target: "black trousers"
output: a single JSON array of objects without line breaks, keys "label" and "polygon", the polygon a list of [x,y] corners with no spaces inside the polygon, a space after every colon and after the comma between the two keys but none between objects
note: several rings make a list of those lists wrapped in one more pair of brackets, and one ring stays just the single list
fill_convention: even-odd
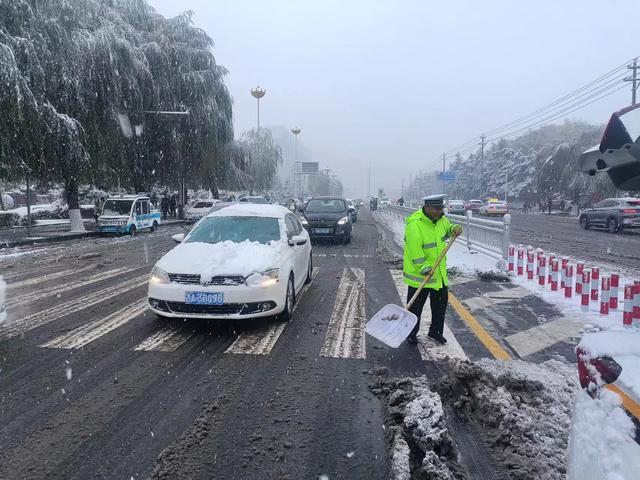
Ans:
[{"label": "black trousers", "polygon": [[[416,325],[410,335],[415,336],[418,332],[420,327],[422,311],[428,297],[430,297],[431,319],[431,323],[429,329],[429,334],[433,336],[443,335],[444,322],[446,310],[448,303],[448,288],[444,285],[440,290],[436,290],[425,288],[421,291],[418,297],[409,310],[411,312],[415,314],[418,320]],[[411,286],[408,286],[407,304],[418,289]]]}]

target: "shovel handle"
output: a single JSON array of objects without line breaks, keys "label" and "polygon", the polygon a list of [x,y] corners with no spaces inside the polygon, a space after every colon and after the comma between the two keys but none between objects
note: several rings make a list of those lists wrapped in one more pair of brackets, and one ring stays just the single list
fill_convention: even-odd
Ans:
[{"label": "shovel handle", "polygon": [[426,283],[430,281],[434,273],[439,266],[442,260],[446,255],[448,251],[455,241],[458,235],[454,235],[448,243],[444,250],[443,250],[434,263],[429,273],[425,277],[416,291],[410,300],[407,304],[406,309],[410,309],[413,304],[424,287],[425,287]]}]

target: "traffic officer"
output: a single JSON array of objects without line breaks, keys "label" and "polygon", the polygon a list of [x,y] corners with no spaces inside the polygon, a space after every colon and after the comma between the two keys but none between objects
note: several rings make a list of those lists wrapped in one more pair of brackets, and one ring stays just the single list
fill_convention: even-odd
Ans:
[{"label": "traffic officer", "polygon": [[[434,195],[423,198],[423,207],[411,215],[406,219],[403,269],[404,282],[408,285],[407,303],[411,299],[424,278],[431,270],[440,253],[445,249],[448,239],[452,236],[459,236],[462,232],[462,228],[458,225],[451,223],[443,213],[445,195]],[[446,263],[446,258],[444,258],[409,310],[416,315],[418,321],[415,327],[408,337],[407,342],[414,345],[418,343],[417,336],[420,326],[420,319],[425,302],[430,296],[431,320],[428,336],[441,344],[448,342],[443,335],[445,314],[448,302],[448,281]]]}]

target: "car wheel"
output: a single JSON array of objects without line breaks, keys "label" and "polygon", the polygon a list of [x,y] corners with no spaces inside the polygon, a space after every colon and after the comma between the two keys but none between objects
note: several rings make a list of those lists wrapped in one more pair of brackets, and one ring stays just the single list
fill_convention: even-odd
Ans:
[{"label": "car wheel", "polygon": [[583,215],[582,217],[581,215],[579,222],[582,229],[587,230],[590,228],[589,223],[587,217]]},{"label": "car wheel", "polygon": [[135,225],[132,225],[129,232],[130,236],[133,237],[136,235],[136,229]]},{"label": "car wheel", "polygon": [[612,233],[616,233],[620,230],[618,222],[616,218],[615,217],[611,217],[607,220],[607,224],[606,224],[608,232]]},{"label": "car wheel", "polygon": [[295,293],[293,275],[290,274],[285,298],[285,309],[277,317],[279,321],[284,322],[288,322],[291,320],[293,309],[295,302]]},{"label": "car wheel", "polygon": [[312,254],[310,254],[309,258],[308,267],[308,271],[307,276],[305,282],[307,285],[311,283],[313,278],[313,265]]},{"label": "car wheel", "polygon": [[154,221],[151,228],[151,232],[155,232],[156,231],[158,227],[158,223],[155,221]]}]

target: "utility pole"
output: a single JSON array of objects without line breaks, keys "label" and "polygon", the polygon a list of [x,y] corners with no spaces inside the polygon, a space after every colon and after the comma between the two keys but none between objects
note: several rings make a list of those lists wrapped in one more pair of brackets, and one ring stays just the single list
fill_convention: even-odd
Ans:
[{"label": "utility pole", "polygon": [[[297,140],[298,136],[301,132],[300,128],[296,126],[290,130],[294,136],[294,154],[293,173],[294,197],[300,198],[301,194],[298,193],[298,181],[297,177],[298,173],[298,155]],[[302,179],[300,177],[300,184],[302,183],[301,181]]]},{"label": "utility pole", "polygon": [[369,200],[371,197],[371,162],[369,162],[368,175],[368,181],[367,194]]},{"label": "utility pole", "polygon": [[484,149],[486,145],[486,137],[484,133],[481,136],[481,141],[479,144],[481,147],[481,155],[480,157],[482,161],[484,158]]},{"label": "utility pole", "polygon": [[636,92],[639,85],[638,84],[640,80],[638,78],[637,72],[640,68],[637,64],[637,57],[633,61],[632,65],[628,66],[627,65],[627,69],[631,70],[632,74],[631,78],[627,77],[622,80],[626,82],[631,82],[632,92],[632,105],[636,105]]},{"label": "utility pole", "polygon": [[257,102],[257,128],[259,131],[260,127],[260,99],[265,96],[266,90],[262,89],[258,85],[256,88],[251,90],[250,92],[253,97],[256,98]]}]

